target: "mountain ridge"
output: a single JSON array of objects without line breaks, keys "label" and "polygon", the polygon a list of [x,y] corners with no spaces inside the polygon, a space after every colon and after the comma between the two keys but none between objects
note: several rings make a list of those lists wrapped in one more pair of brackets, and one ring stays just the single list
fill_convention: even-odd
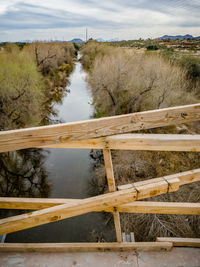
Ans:
[{"label": "mountain ridge", "polygon": [[174,40],[179,39],[200,39],[200,36],[194,37],[192,35],[188,34],[184,35],[163,35],[162,37],[156,38],[158,39],[167,40],[165,39],[170,39]]}]

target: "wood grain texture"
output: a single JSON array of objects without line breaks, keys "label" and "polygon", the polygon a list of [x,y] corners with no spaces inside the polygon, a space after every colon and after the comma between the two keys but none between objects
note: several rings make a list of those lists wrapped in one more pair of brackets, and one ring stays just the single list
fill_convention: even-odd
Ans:
[{"label": "wood grain texture", "polygon": [[118,134],[122,134],[137,130],[160,127],[192,121],[196,121],[200,119],[200,104],[193,104],[184,106],[174,107],[156,110],[141,112],[124,115],[110,117],[79,122],[67,123],[56,125],[46,126],[31,128],[8,131],[0,131],[0,152],[4,152],[47,145],[58,144],[68,141],[77,140],[81,140],[99,137],[103,137]]},{"label": "wood grain texture", "polygon": [[[141,201],[135,201],[133,202],[113,207],[109,207],[105,209],[101,210],[97,209],[95,211],[113,212],[115,210],[119,212],[134,213],[145,213],[168,214],[179,214],[196,215],[200,215],[200,203],[176,202],[163,202]],[[76,202],[81,202],[81,199],[55,199],[33,198],[12,198],[2,197],[0,200],[0,209],[26,209],[35,210],[47,208],[52,207],[58,205]]]},{"label": "wood grain texture", "polygon": [[168,242],[140,242],[120,243],[114,242],[112,243],[0,243],[0,252],[21,252],[19,253],[26,252],[68,252],[95,252],[122,251],[170,251],[173,247],[172,243]]},{"label": "wood grain texture", "polygon": [[159,178],[151,179],[151,182],[146,181],[142,184],[141,182],[136,183],[130,188],[89,198],[84,199],[80,202],[76,202],[72,203],[59,205],[41,210],[36,211],[26,214],[11,217],[0,220],[0,234],[3,234],[18,231],[24,229],[30,228],[35,226],[64,219],[94,211],[99,210],[103,210],[109,207],[115,207],[115,206],[135,201],[136,200],[150,197],[166,193],[168,192],[169,188],[168,184],[170,184],[170,191],[174,191],[178,190],[179,186],[179,179],[175,178],[171,178],[168,182]]},{"label": "wood grain texture", "polygon": [[157,237],[156,241],[161,242],[172,242],[173,244],[173,246],[186,247],[200,247],[200,238],[185,238],[169,237]]},{"label": "wood grain texture", "polygon": [[108,136],[108,137],[83,140],[78,140],[60,143],[51,145],[43,146],[40,148],[76,148],[81,149],[79,148],[90,149],[106,149],[132,150],[138,150],[161,151],[177,151],[200,152],[200,135],[193,135],[171,134],[122,134],[120,135]]},{"label": "wood grain texture", "polygon": [[116,191],[115,181],[114,177],[112,161],[111,151],[108,149],[103,149],[104,162],[105,166],[106,173],[108,186],[109,192],[113,192]]},{"label": "wood grain texture", "polygon": [[[106,173],[108,186],[109,190],[109,192],[113,192],[116,191],[115,180],[114,175],[112,162],[112,158],[111,151],[108,149],[103,149],[104,161]],[[120,216],[118,212],[113,212],[114,226],[115,226],[116,236],[117,242],[122,242],[122,237],[120,221]]]},{"label": "wood grain texture", "polygon": [[116,210],[120,212],[129,213],[141,213],[160,214],[171,214],[200,215],[200,203],[196,203],[170,202],[160,202],[140,201],[135,201],[135,202],[124,204],[116,207]]},{"label": "wood grain texture", "polygon": [[59,205],[41,210],[26,214],[15,216],[0,220],[0,234],[3,234],[13,232],[20,230],[29,228],[51,222],[56,221],[75,216],[94,211],[107,209],[138,200],[178,190],[180,185],[189,183],[200,180],[200,169],[190,171],[181,173],[163,177],[159,178],[151,179],[119,187],[120,191],[105,194],[94,197],[81,200],[81,202],[75,202],[64,204]]},{"label": "wood grain texture", "polygon": [[[182,185],[195,182],[200,181],[200,169],[196,169],[192,170],[175,174],[170,175],[158,178],[153,179],[154,182],[161,181],[163,180],[163,178],[168,181],[172,180],[176,178],[180,179],[179,180],[179,185]],[[118,186],[118,190],[121,190],[131,188],[132,188],[136,183],[138,187],[140,185],[151,184],[152,179],[148,179],[143,181],[131,184],[129,184]]]}]

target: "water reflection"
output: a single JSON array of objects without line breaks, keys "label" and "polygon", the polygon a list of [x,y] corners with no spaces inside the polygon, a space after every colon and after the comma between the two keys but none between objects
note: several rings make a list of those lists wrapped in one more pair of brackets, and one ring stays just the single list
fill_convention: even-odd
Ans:
[{"label": "water reflection", "polygon": [[47,180],[47,172],[44,164],[48,153],[40,149],[29,149],[25,150],[3,153],[0,154],[0,195],[8,197],[48,197],[50,192],[50,186]]}]

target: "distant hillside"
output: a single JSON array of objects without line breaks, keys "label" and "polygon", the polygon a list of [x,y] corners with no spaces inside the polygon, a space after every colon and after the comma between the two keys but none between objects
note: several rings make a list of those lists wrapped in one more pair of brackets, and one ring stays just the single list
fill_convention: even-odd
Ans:
[{"label": "distant hillside", "polygon": [[75,43],[83,43],[85,42],[81,39],[79,38],[75,38],[71,40],[68,42]]},{"label": "distant hillside", "polygon": [[102,38],[97,38],[96,41],[101,42],[115,42],[119,41],[117,38],[113,39],[105,40]]},{"label": "distant hillside", "polygon": [[200,39],[200,36],[196,37],[192,37],[194,36],[188,34],[184,35],[177,35],[173,36],[169,35],[165,35],[161,37],[157,38],[160,39],[164,39],[162,40],[169,39],[175,40],[178,39]]}]

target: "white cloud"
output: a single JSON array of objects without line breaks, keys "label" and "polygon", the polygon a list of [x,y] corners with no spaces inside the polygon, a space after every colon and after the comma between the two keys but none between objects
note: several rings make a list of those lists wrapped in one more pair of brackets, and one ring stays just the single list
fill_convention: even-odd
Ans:
[{"label": "white cloud", "polygon": [[89,27],[90,36],[95,38],[99,37],[108,38],[130,39],[142,37],[142,38],[155,37],[165,34],[182,34],[189,33],[195,35],[200,35],[200,16],[198,16],[200,9],[200,0],[134,0],[115,0],[115,2],[108,0],[55,0],[6,0],[0,0],[0,17],[1,41],[10,40],[14,41],[24,39],[48,39],[56,36],[59,40],[63,38],[68,40],[74,37],[84,37],[84,31],[85,27]]}]

